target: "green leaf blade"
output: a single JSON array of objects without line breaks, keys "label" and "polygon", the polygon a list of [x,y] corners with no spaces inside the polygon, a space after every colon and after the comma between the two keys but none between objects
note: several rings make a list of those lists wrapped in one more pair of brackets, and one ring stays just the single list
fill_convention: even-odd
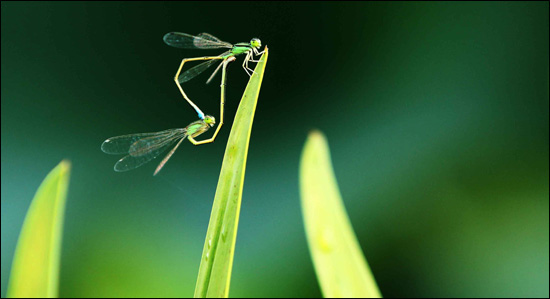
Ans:
[{"label": "green leaf blade", "polygon": [[380,293],[373,276],[363,255],[345,209],[333,171],[328,144],[323,134],[318,131],[310,132],[302,153],[300,169],[300,184],[302,211],[308,243],[314,266],[324,297],[330,298],[345,297],[381,298]]},{"label": "green leaf blade", "polygon": [[223,161],[209,224],[198,275],[194,297],[228,297],[231,274],[238,224],[250,135],[260,89],[268,56],[267,46],[264,53],[260,59],[241,99],[227,145]]},{"label": "green leaf blade", "polygon": [[12,298],[17,297],[32,297],[55,298],[58,294],[58,287],[62,232],[65,205],[70,173],[70,163],[62,160],[46,177],[38,189],[32,201],[24,221],[15,252],[11,272],[7,295]]}]

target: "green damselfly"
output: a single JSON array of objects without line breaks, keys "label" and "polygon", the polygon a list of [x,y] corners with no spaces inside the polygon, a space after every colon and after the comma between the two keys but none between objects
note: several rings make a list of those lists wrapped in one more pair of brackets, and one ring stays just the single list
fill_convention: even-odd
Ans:
[{"label": "green damselfly", "polygon": [[205,132],[216,124],[216,119],[212,116],[206,115],[203,119],[193,122],[184,128],[177,128],[151,133],[141,133],[112,137],[104,141],[101,147],[102,151],[108,154],[129,154],[117,162],[114,167],[114,171],[121,172],[131,170],[136,168],[148,162],[157,157],[177,142],[177,143],[159,164],[154,173],[155,176],[160,171],[186,137],[194,145],[200,144],[194,138]]},{"label": "green damselfly", "polygon": [[[255,55],[260,55],[264,52],[258,52],[261,47],[261,42],[259,38],[254,38],[249,42],[238,43],[234,45],[223,41],[212,35],[207,33],[201,33],[196,36],[184,33],[176,32],[166,33],[163,39],[165,43],[176,48],[193,49],[212,49],[225,48],[229,50],[217,56],[210,56],[191,58],[184,58],[179,67],[174,79],[183,97],[196,111],[201,119],[205,116],[197,105],[192,102],[183,90],[181,84],[194,78],[215,64],[216,61],[223,60],[221,62],[206,82],[208,84],[215,76],[219,69],[223,67],[222,84],[221,83],[222,90],[225,86],[225,69],[228,63],[235,60],[235,56],[244,54],[246,55],[242,66],[250,77],[252,70],[248,66],[248,62],[259,62],[253,59]],[[223,124],[223,109],[224,103],[222,94],[222,100],[220,104],[220,122],[214,135],[209,142],[212,142]],[[184,63],[192,61],[199,61],[204,59],[206,61],[189,69],[181,74]]]}]

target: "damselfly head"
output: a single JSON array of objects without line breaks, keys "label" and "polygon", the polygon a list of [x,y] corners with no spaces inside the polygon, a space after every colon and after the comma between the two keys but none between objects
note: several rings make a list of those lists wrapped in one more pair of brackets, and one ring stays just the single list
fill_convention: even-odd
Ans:
[{"label": "damselfly head", "polygon": [[211,127],[213,127],[214,126],[216,122],[215,117],[208,115],[206,115],[204,119],[204,122],[210,126]]},{"label": "damselfly head", "polygon": [[250,42],[251,46],[255,48],[260,48],[261,46],[261,40],[258,38],[253,38]]}]

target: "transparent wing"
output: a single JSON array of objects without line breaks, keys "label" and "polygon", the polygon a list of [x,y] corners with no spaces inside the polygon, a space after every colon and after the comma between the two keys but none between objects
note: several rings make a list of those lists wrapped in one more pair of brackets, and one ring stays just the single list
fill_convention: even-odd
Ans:
[{"label": "transparent wing", "polygon": [[166,34],[163,38],[164,42],[169,45],[175,47],[179,48],[194,49],[205,49],[228,48],[232,48],[233,46],[231,43],[224,42],[213,36],[207,33],[202,33],[197,36],[190,35],[185,33],[176,32],[172,32]]},{"label": "transparent wing", "polygon": [[156,151],[157,149],[166,147],[172,144],[175,140],[179,140],[179,139],[187,134],[187,129],[173,129],[171,130],[163,131],[163,134],[159,135],[146,137],[139,140],[133,143],[130,147],[128,153],[132,156],[137,157],[147,155],[151,152]]},{"label": "transparent wing", "polygon": [[233,45],[227,42],[222,41],[216,37],[208,33],[201,33],[195,38],[194,42],[195,46],[203,48],[204,47],[210,47],[215,44],[217,45],[221,45],[226,48],[231,48],[234,46]]},{"label": "transparent wing", "polygon": [[184,72],[178,77],[178,82],[182,83],[186,82],[194,78],[200,74],[220,60],[216,59],[213,59],[199,64],[191,68]]},{"label": "transparent wing", "polygon": [[115,164],[114,170],[119,172],[134,169],[144,164],[157,157],[172,145],[175,141],[183,139],[188,135],[186,129],[171,129],[154,133],[148,133],[132,134],[110,138],[105,141],[102,146],[102,150],[107,153],[112,154],[129,153]]},{"label": "transparent wing", "polygon": [[[157,157],[161,154],[173,144],[177,139],[173,139],[171,142],[167,143],[163,146],[150,151],[146,154],[140,156],[136,156],[128,155],[119,160],[115,165],[114,168],[115,171],[120,172],[131,170],[136,168],[148,162]],[[182,135],[181,140],[182,140],[186,137]]]},{"label": "transparent wing", "polygon": [[153,137],[157,137],[161,138],[164,136],[169,136],[173,131],[179,129],[170,129],[164,131],[149,133],[143,133],[131,134],[114,137],[109,138],[103,142],[101,147],[102,151],[108,154],[128,154],[131,146],[138,141],[145,138]]},{"label": "transparent wing", "polygon": [[[217,62],[223,62],[223,60],[219,59],[213,59],[206,61],[195,66],[182,73],[178,78],[178,82],[182,83],[186,82],[196,77],[209,68]],[[228,51],[218,56],[225,56],[231,52]]]}]

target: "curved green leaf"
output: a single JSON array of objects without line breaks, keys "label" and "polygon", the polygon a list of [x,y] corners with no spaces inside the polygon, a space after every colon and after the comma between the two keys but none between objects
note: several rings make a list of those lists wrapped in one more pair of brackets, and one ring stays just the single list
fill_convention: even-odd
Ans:
[{"label": "curved green leaf", "polygon": [[337,297],[368,297],[377,298],[381,296],[373,276],[363,255],[346,212],[333,171],[328,144],[322,133],[318,131],[310,133],[303,150],[300,168],[300,183],[302,210],[307,238],[311,255],[316,272],[324,297],[332,298]]},{"label": "curved green leaf", "polygon": [[260,59],[242,97],[229,138],[224,157],[213,206],[200,265],[194,297],[228,297],[238,223],[250,135],[258,97],[268,55],[268,50],[266,46],[265,52]]},{"label": "curved green leaf", "polygon": [[57,297],[63,219],[70,172],[70,162],[64,160],[50,172],[39,187],[32,201],[26,216],[18,242],[13,261],[8,289],[8,297],[35,297],[52,298]]}]

